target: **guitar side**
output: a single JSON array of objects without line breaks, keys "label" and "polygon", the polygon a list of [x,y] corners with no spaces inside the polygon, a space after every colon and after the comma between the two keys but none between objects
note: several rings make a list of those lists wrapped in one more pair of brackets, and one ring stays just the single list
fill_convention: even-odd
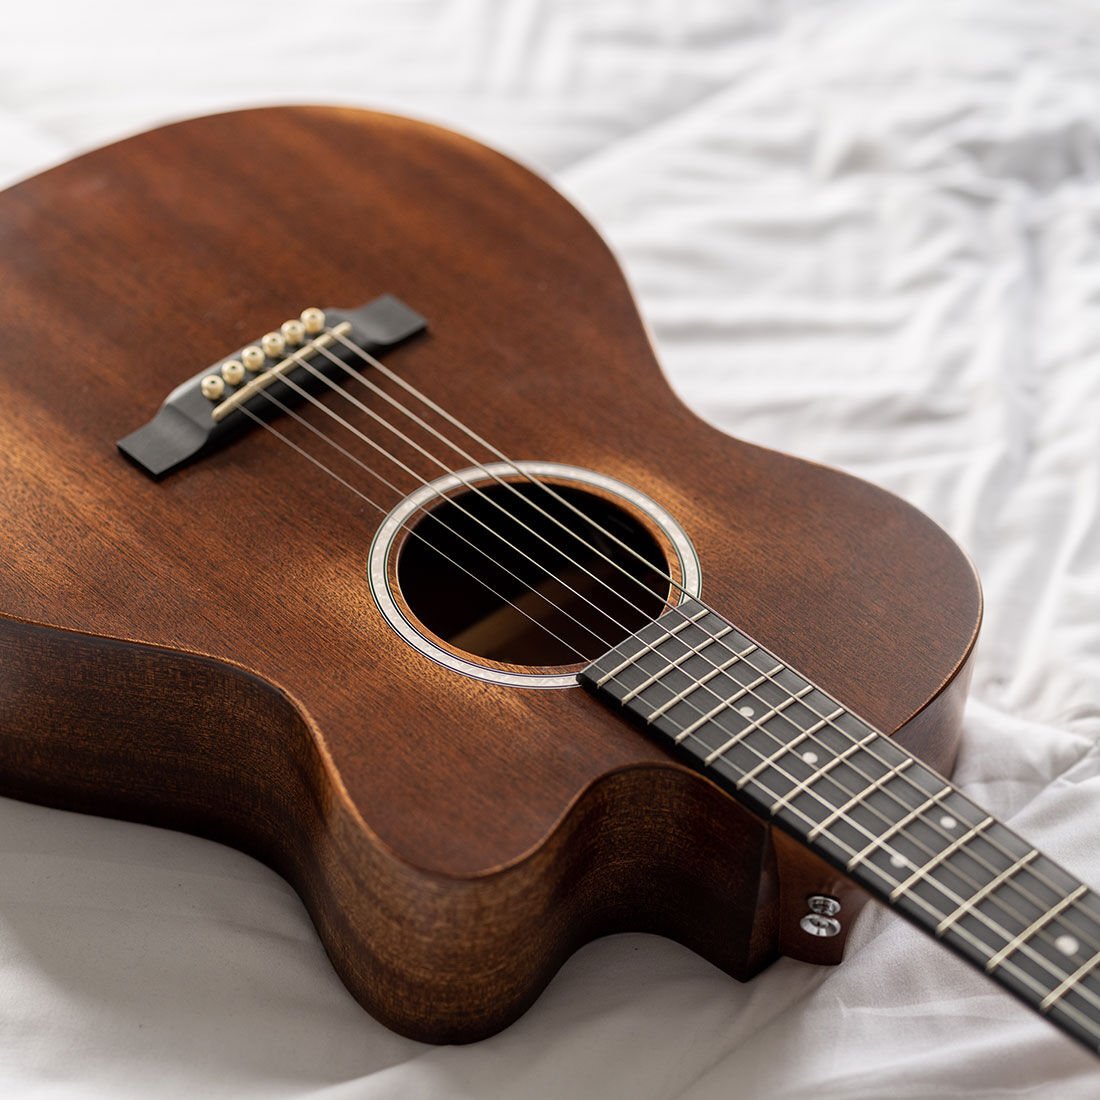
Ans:
[{"label": "guitar side", "polygon": [[[0,703],[5,718],[0,739],[0,794],[32,802],[180,830],[231,845],[260,859],[284,876],[298,891],[344,984],[372,1015],[399,1033],[427,1042],[473,1042],[505,1028],[527,1009],[571,953],[591,939],[621,931],[645,931],[676,939],[735,977],[748,980],[782,953],[823,963],[838,962],[844,940],[808,940],[798,927],[808,893],[828,893],[843,899],[846,926],[865,899],[861,891],[781,834],[773,832],[699,776],[678,766],[646,762],[599,776],[574,800],[542,842],[509,865],[473,875],[444,875],[410,865],[382,843],[355,809],[301,709],[283,692],[243,670],[212,659],[0,619]],[[947,744],[943,733],[957,728],[966,688],[965,671],[901,731],[909,744]]]},{"label": "guitar side", "polygon": [[[429,1041],[468,1041],[496,1032],[526,1008],[572,950],[595,936],[628,929],[670,935],[742,979],[781,954],[837,962],[844,939],[810,940],[797,929],[807,892],[835,893],[853,913],[859,891],[574,691],[517,692],[466,680],[424,661],[379,621],[363,580],[364,547],[377,518],[309,478],[268,438],[254,435],[158,487],[131,470],[112,449],[180,378],[305,302],[358,300],[391,289],[430,318],[433,336],[394,354],[393,365],[516,455],[568,460],[639,485],[682,519],[699,549],[707,592],[753,630],[944,772],[951,768],[981,600],[969,564],[938,528],[896,498],[841,474],[733,441],[698,421],[668,393],[617,265],[588,224],[541,180],[475,144],[423,125],[359,112],[294,109],[222,115],[133,138],[24,184],[0,199],[5,328],[14,334],[3,376],[5,489],[15,568],[0,584],[0,790],[15,797],[187,830],[241,847],[273,865],[300,891],[339,973],[361,1002],[396,1031]],[[318,164],[307,193],[257,169],[218,173],[241,148],[261,148],[302,175]],[[201,199],[188,193],[195,172],[204,173]]]}]

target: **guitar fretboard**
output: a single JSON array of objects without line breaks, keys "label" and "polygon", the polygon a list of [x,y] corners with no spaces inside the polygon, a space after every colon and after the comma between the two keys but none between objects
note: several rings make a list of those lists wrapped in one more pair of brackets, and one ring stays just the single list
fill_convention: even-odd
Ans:
[{"label": "guitar fretboard", "polygon": [[918,760],[700,602],[689,599],[621,643],[582,672],[580,681],[598,696],[619,707],[660,742],[764,818],[777,824],[1095,1052],[1100,1049],[1100,898]]}]

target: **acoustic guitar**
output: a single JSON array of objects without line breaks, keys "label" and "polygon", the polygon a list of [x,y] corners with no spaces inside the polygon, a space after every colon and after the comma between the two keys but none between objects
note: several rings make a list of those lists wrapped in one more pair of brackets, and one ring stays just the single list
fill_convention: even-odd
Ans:
[{"label": "acoustic guitar", "polygon": [[0,794],[184,830],[237,846],[276,867],[300,892],[338,974],[366,1009],[396,1031],[429,1042],[477,1041],[516,1020],[578,945],[612,931],[645,930],[674,938],[743,980],[779,957],[838,962],[851,921],[868,895],[890,906],[1094,1052],[1100,1045],[1100,898],[949,783],[982,598],[970,563],[940,528],[901,500],[845,474],[731,439],[696,418],[667,389],[621,271],[593,228],[539,177],[473,141],[415,121],[358,111],[314,108],[236,112],[165,127],[71,161],[0,195],[0,321],[6,344],[0,376],[0,492],[6,567],[0,575]]}]

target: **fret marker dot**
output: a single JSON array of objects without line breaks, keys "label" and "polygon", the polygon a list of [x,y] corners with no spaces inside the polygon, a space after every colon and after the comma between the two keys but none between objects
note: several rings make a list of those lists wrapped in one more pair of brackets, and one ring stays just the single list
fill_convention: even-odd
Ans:
[{"label": "fret marker dot", "polygon": [[1076,954],[1080,946],[1078,940],[1074,937],[1068,934],[1064,934],[1057,937],[1055,941],[1055,947],[1063,954],[1069,956]]},{"label": "fret marker dot", "polygon": [[958,823],[956,819],[948,814],[941,817],[939,822],[942,827],[946,829],[952,829],[956,827]]},{"label": "fret marker dot", "polygon": [[907,860],[901,855],[896,853],[890,857],[890,863],[892,867],[899,868],[906,866]]},{"label": "fret marker dot", "polygon": [[752,717],[755,712],[754,707],[746,705],[738,708],[741,715],[745,717]]},{"label": "fret marker dot", "polygon": [[802,756],[803,761],[811,765],[816,764],[819,758],[818,758],[817,754],[811,751],[806,751]]}]

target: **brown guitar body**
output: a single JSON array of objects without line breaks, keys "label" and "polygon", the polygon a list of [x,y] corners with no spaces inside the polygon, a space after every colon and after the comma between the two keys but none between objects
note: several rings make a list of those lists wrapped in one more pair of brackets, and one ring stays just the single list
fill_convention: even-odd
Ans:
[{"label": "brown guitar body", "polygon": [[0,576],[0,794],[186,830],[236,845],[273,865],[300,891],[340,976],[371,1013],[401,1033],[430,1041],[469,1041],[492,1034],[522,1013],[573,949],[599,934],[638,929],[673,937],[741,979],[782,955],[837,962],[845,937],[819,941],[798,930],[809,892],[841,896],[845,930],[863,895],[579,690],[517,690],[462,677],[418,655],[381,620],[365,579],[366,555],[379,515],[259,430],[156,484],[114,449],[180,381],[308,305],[353,305],[390,291],[429,319],[430,332],[387,355],[388,364],[514,458],[573,463],[636,485],[678,519],[696,544],[708,601],[862,715],[944,772],[951,769],[981,598],[970,565],[942,531],[904,502],[847,475],[732,440],[695,418],[667,390],[619,267],[592,228],[547,183],[478,144],[420,123],[356,111],[285,108],[210,117],[139,136],[55,169],[0,195],[0,324],[6,344],[0,375],[0,498],[5,566]]}]

